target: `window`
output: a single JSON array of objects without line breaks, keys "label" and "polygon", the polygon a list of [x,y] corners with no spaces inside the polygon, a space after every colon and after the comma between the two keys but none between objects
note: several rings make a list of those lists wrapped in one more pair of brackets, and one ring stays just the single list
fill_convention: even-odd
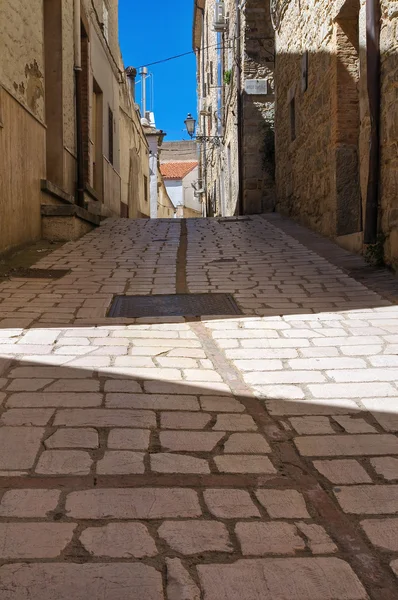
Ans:
[{"label": "window", "polygon": [[307,50],[303,55],[302,60],[302,67],[301,80],[302,86],[301,84],[301,89],[303,93],[307,91],[308,87],[308,74],[309,54]]},{"label": "window", "polygon": [[109,161],[113,166],[114,162],[114,129],[113,112],[110,107],[108,110],[108,138],[109,152],[108,157]]},{"label": "window", "polygon": [[289,105],[290,121],[290,127],[291,141],[293,142],[296,138],[296,106],[295,97],[293,96],[291,100]]},{"label": "window", "polygon": [[103,2],[103,33],[106,40],[109,41],[109,10],[105,0]]},{"label": "window", "polygon": [[94,78],[93,80],[92,87],[93,92],[92,96],[91,133],[92,152],[91,156],[92,162],[92,183],[93,187],[102,198],[103,165],[103,95],[101,89]]},{"label": "window", "polygon": [[145,202],[148,202],[148,179],[145,175],[144,177],[144,196]]}]

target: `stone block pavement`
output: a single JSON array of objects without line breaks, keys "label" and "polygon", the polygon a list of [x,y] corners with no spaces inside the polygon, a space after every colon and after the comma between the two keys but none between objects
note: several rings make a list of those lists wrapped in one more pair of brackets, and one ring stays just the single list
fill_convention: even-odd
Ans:
[{"label": "stone block pavement", "polygon": [[[0,283],[0,600],[329,600],[397,600],[398,587],[398,305],[350,276],[339,264],[339,249],[324,240],[330,255],[327,259],[311,247],[311,236],[296,226],[274,216],[235,219],[139,221],[110,220],[77,242],[64,245],[34,265],[41,269],[69,269],[69,274],[59,280],[11,279]],[[177,293],[232,292],[244,314],[232,317],[114,319],[106,316],[113,294],[172,294]],[[392,291],[397,282],[390,276]]]}]

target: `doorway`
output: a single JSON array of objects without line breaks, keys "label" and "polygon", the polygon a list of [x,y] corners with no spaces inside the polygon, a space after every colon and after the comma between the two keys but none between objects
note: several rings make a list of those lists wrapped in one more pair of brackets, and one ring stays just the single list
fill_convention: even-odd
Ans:
[{"label": "doorway", "polygon": [[103,94],[101,89],[95,79],[93,79],[92,103],[91,126],[92,158],[92,175],[93,187],[101,199],[103,195]]},{"label": "doorway", "polygon": [[359,54],[359,15],[360,5],[358,0],[347,0],[335,22],[334,28],[335,50],[335,85],[332,98],[332,112],[334,124],[335,171],[336,189],[336,236],[342,236],[362,231],[362,212],[359,169],[360,104],[359,93],[360,61]]}]

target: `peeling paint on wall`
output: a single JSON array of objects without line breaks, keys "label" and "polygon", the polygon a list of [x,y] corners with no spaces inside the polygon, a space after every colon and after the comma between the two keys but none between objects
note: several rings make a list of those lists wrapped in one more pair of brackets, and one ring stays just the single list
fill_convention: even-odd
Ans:
[{"label": "peeling paint on wall", "polygon": [[29,108],[33,111],[35,111],[37,107],[37,103],[39,99],[44,97],[43,73],[41,72],[38,64],[35,59],[33,62],[25,66],[25,75],[27,80],[26,91],[27,101]]}]

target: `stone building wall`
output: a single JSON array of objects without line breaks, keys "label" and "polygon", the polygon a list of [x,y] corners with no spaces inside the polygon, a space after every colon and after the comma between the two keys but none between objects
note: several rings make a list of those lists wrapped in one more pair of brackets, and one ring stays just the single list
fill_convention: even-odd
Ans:
[{"label": "stone building wall", "polygon": [[398,101],[398,2],[391,0],[382,0],[382,18],[381,41],[382,62],[381,67],[382,94],[381,115],[381,212],[380,224],[382,231],[386,235],[385,254],[387,260],[398,269],[398,113],[397,109]]},{"label": "stone building wall", "polygon": [[1,42],[0,65],[0,253],[30,241],[35,241],[41,237],[40,204],[41,200],[40,179],[45,176],[45,163],[46,157],[44,115],[44,60],[42,48],[43,29],[42,0],[33,0],[29,3],[22,0],[15,0],[11,2],[0,1],[0,38]]},{"label": "stone building wall", "polygon": [[[0,2],[0,157],[0,253],[17,246],[39,239],[42,234],[41,205],[46,204],[56,205],[60,201],[42,190],[41,180],[48,180],[53,193],[54,185],[71,199],[75,196],[77,179],[75,82],[74,63],[74,0],[14,0]],[[126,214],[126,205],[138,201],[131,190],[139,182],[138,188],[144,193],[146,176],[149,168],[147,146],[139,115],[132,100],[120,54],[118,38],[118,0],[82,0],[82,23],[87,36],[82,42],[83,51],[82,62],[85,81],[83,96],[83,131],[85,138],[85,183],[92,188],[85,196],[90,210],[107,214]],[[93,102],[94,80],[101,85],[102,99],[102,110],[96,131],[101,143],[94,154],[94,109]],[[101,23],[105,4],[109,12],[108,41],[104,36],[104,29]],[[113,161],[109,155],[109,126],[113,129]],[[101,185],[97,186],[94,176],[94,168],[100,169]],[[113,122],[110,126],[109,107],[113,113]]]},{"label": "stone building wall", "polygon": [[42,0],[32,0],[28,3],[21,0],[16,0],[12,2],[1,1],[0,6],[0,38],[1,42],[0,81],[2,86],[8,91],[24,106],[28,108],[40,121],[44,122],[44,72],[43,35]]},{"label": "stone building wall", "polygon": [[63,0],[62,15],[62,37],[63,59],[62,74],[63,72],[63,85],[62,89],[63,107],[64,137],[64,145],[65,149],[74,159],[76,158],[75,135],[75,115],[74,86],[69,85],[74,72],[74,40],[73,36],[74,28],[74,20],[73,1],[69,0]]},{"label": "stone building wall", "polygon": [[[300,11],[297,1],[292,0],[288,5],[282,19],[281,25],[276,37],[276,68],[275,72],[276,102],[275,128],[276,132],[276,169],[278,210],[327,235],[335,231],[335,214],[331,186],[331,165],[334,160],[331,144],[331,90],[333,27],[327,0],[321,0],[322,10],[311,12],[312,2],[304,1]],[[302,66],[306,51],[308,54],[307,90],[302,89]]]},{"label": "stone building wall", "polygon": [[167,162],[184,161],[196,161],[198,158],[198,149],[196,141],[192,140],[193,141],[172,141],[168,142],[164,141],[162,145],[161,162],[163,163]]},{"label": "stone building wall", "polygon": [[120,114],[120,163],[121,189],[121,202],[128,207],[128,216],[131,218],[138,218],[139,214],[144,212],[145,198],[148,194],[149,168],[149,153],[148,144],[145,135],[141,126],[139,113],[129,91],[127,82],[125,81],[120,87],[119,116]]},{"label": "stone building wall", "polygon": [[[275,204],[275,193],[273,168],[269,156],[273,142],[274,108],[273,82],[274,60],[274,31],[271,22],[269,0],[248,0],[242,13],[243,57],[242,86],[243,90],[242,123],[243,161],[243,176],[244,188],[243,197],[244,213],[248,214],[272,211]],[[250,80],[259,80],[268,82],[261,93],[248,93],[248,86]]]},{"label": "stone building wall", "polygon": [[238,113],[238,91],[242,86],[243,76],[238,77],[238,63],[242,71],[242,65],[244,53],[244,45],[241,37],[239,50],[238,36],[243,32],[238,32],[237,26],[236,3],[230,0],[227,3],[228,29],[224,37],[223,66],[224,73],[230,73],[230,84],[226,83],[223,90],[224,120],[224,132],[225,136],[224,147],[224,162],[223,162],[225,178],[226,215],[239,214],[240,209],[239,204],[239,135],[238,128],[239,124]]},{"label": "stone building wall", "polygon": [[[335,238],[342,246],[362,252],[365,208],[368,178],[370,121],[367,91],[366,58],[366,0],[319,0],[315,8],[312,0],[290,0],[278,4],[284,9],[280,15],[280,24],[276,34],[276,152],[277,174],[277,209],[325,235]],[[385,244],[386,261],[392,263],[398,260],[397,207],[397,134],[393,106],[397,102],[396,84],[398,68],[397,49],[397,2],[389,0],[381,0],[382,20],[381,41],[382,63],[381,85],[382,95],[380,209],[379,227],[387,237]]]},{"label": "stone building wall", "polygon": [[[211,214],[229,216],[241,212],[249,214],[270,210],[274,207],[274,182],[272,168],[264,164],[265,123],[272,122],[267,132],[272,136],[273,112],[272,77],[273,69],[273,30],[271,25],[268,0],[248,0],[240,7],[240,25],[237,18],[237,3],[233,0],[225,0],[227,27],[223,33],[217,34],[213,28],[216,0],[205,0],[204,4],[204,22],[198,26],[199,18],[195,18],[194,38],[198,48],[198,83],[199,109],[203,111],[199,118],[199,129],[201,134],[221,137],[221,143],[216,145],[210,140],[201,150],[202,163],[206,165],[206,179],[207,197]],[[269,80],[269,86],[261,85],[254,89],[244,83],[248,80]],[[239,188],[241,184],[242,190],[242,206],[239,205]],[[241,183],[239,179],[239,164],[241,164]],[[197,41],[201,36],[201,46]]]}]

